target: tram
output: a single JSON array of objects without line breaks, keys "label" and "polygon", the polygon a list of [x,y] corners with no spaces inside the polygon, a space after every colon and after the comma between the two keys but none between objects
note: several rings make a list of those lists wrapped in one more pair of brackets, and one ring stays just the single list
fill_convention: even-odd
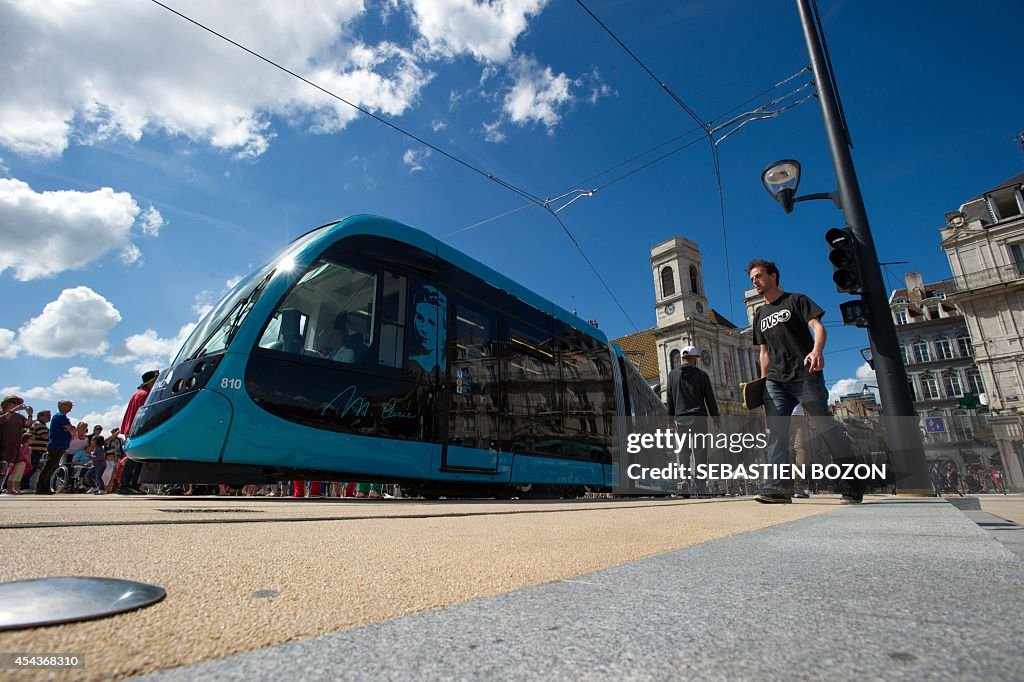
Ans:
[{"label": "tram", "polygon": [[247,484],[296,479],[399,483],[410,495],[521,496],[532,490],[571,496],[612,489],[623,428],[621,418],[665,415],[665,408],[632,363],[597,328],[427,234],[391,220],[372,216],[355,216],[319,227],[294,240],[279,256],[238,283],[201,321],[156,383],[128,433],[127,454],[143,463],[142,482]]}]

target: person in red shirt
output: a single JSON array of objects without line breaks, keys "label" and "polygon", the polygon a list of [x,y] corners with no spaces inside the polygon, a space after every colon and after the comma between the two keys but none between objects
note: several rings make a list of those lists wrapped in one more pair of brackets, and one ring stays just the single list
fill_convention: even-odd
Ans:
[{"label": "person in red shirt", "polygon": [[[159,371],[147,371],[142,376],[142,383],[129,401],[122,421],[121,432],[128,436],[135,418],[140,408],[144,405],[159,375]],[[123,467],[117,494],[122,495],[145,494],[138,484],[138,479],[141,472],[141,464],[128,458]]]}]

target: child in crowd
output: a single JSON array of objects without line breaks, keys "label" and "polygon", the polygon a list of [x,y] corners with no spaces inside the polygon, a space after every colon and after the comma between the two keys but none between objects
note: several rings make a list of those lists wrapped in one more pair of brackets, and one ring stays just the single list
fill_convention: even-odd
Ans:
[{"label": "child in crowd", "polygon": [[86,475],[86,482],[90,486],[86,493],[98,494],[104,494],[103,474],[105,473],[107,453],[103,436],[97,435],[91,437],[90,442],[85,451],[86,454],[92,466]]},{"label": "child in crowd", "polygon": [[18,457],[12,468],[7,480],[4,492],[8,494],[20,494],[20,484],[24,475],[31,473],[31,449],[29,442],[31,438],[31,434],[26,432],[22,436]]}]

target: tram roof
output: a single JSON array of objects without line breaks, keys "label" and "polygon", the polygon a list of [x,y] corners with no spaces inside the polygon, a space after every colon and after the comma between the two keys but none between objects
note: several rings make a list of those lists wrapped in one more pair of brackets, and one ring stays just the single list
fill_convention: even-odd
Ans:
[{"label": "tram roof", "polygon": [[600,330],[572,313],[469,256],[440,241],[427,233],[389,218],[371,215],[353,215],[321,226],[302,235],[306,236],[318,230],[324,230],[323,235],[316,240],[333,242],[348,236],[361,235],[378,236],[396,240],[422,249],[476,276],[507,293],[604,343],[608,342],[606,335]]}]

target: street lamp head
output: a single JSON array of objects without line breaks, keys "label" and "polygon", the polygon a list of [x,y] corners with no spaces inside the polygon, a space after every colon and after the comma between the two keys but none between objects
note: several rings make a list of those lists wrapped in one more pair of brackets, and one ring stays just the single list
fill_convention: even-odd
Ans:
[{"label": "street lamp head", "polygon": [[766,168],[761,175],[762,182],[767,192],[782,205],[783,209],[787,214],[792,212],[795,196],[800,180],[800,164],[795,160],[784,160],[773,163]]}]

